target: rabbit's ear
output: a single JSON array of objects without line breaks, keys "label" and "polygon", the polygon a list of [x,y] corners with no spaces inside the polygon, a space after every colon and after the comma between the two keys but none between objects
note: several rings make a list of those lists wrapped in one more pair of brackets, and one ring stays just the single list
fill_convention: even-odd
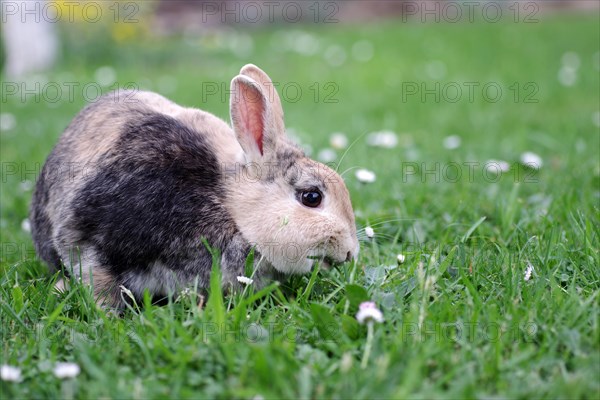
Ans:
[{"label": "rabbit's ear", "polygon": [[283,119],[284,115],[280,98],[270,77],[262,70],[258,67],[252,64],[246,64],[240,71],[240,75],[248,76],[258,83],[267,97],[267,100],[273,112],[273,118],[279,121],[283,129]]},{"label": "rabbit's ear", "polygon": [[279,125],[273,117],[273,111],[263,90],[257,82],[247,76],[239,75],[232,80],[231,86],[230,110],[232,126],[237,138],[249,161],[258,162],[275,154],[275,148],[278,137],[283,134],[283,127]]}]

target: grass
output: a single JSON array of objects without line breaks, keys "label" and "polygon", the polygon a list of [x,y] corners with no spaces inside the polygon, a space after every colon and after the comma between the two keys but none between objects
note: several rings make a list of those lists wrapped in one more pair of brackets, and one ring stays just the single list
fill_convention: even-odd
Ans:
[{"label": "grass", "polygon": [[[227,83],[245,62],[254,62],[283,84],[297,83],[304,92],[296,102],[292,92],[285,98],[286,124],[315,152],[328,146],[329,134],[341,130],[355,143],[339,168],[365,167],[377,173],[377,182],[365,186],[354,179],[354,169],[345,174],[360,228],[373,226],[376,237],[363,240],[359,261],[331,270],[320,270],[261,290],[222,296],[216,284],[204,309],[194,292],[159,307],[147,301],[119,318],[96,308],[87,288],[76,285],[68,293],[56,294],[45,266],[35,259],[29,234],[21,229],[32,193],[29,185],[66,124],[86,102],[79,90],[71,101],[64,94],[58,103],[14,96],[2,100],[2,112],[15,115],[17,126],[1,133],[2,184],[1,199],[1,309],[2,363],[21,367],[24,377],[21,383],[1,382],[3,398],[262,398],[596,398],[600,397],[599,270],[600,133],[591,116],[600,110],[598,61],[599,27],[597,18],[580,16],[546,16],[538,23],[409,24],[383,23],[356,26],[296,27],[317,37],[321,47],[316,55],[305,56],[282,47],[291,31],[287,27],[251,32],[253,54],[242,58],[210,41],[173,38],[146,40],[71,54],[46,78],[56,82],[93,82],[96,68],[106,63],[114,67],[119,85],[129,82],[163,93],[179,103],[198,106],[227,119],[227,97],[202,95],[207,83]],[[406,94],[406,82],[428,85],[471,82],[498,84],[504,93],[497,103],[489,101],[477,90],[471,102],[465,92],[458,102]],[[374,325],[370,358],[361,369],[368,329],[355,321],[359,302],[372,298],[384,312],[385,323]],[[394,149],[367,147],[362,133],[383,129],[398,131],[401,143]],[[557,78],[564,52],[577,52],[581,62],[574,86],[562,86]],[[74,361],[83,369],[77,379],[60,381],[51,374],[54,363]],[[512,169],[500,177],[483,175],[483,165],[489,158],[510,161]],[[334,43],[345,49],[347,60],[335,68],[324,62],[323,50]],[[361,63],[352,57],[352,44],[367,39],[375,51],[371,60]],[[541,155],[545,165],[538,171],[518,165],[519,155],[527,150]],[[441,144],[447,135],[460,135],[461,147],[450,151]],[[336,90],[336,103],[325,102],[325,95]],[[527,282],[523,273],[530,264],[535,270]],[[310,86],[316,82],[321,91],[316,100]],[[108,56],[97,61],[92,55],[103,50]],[[402,265],[395,260],[400,252],[407,257]],[[459,178],[447,166],[458,164]],[[533,103],[524,101],[537,87]],[[521,88],[516,100],[511,85]]]}]

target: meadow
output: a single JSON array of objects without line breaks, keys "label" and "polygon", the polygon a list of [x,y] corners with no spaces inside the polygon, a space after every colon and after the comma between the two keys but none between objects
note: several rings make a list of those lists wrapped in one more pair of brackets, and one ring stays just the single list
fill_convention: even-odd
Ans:
[{"label": "meadow", "polygon": [[[114,45],[112,37],[88,35],[85,44],[67,38],[61,64],[40,78],[47,83],[37,96],[3,79],[1,150],[2,165],[0,295],[1,363],[21,368],[21,382],[0,381],[2,398],[545,398],[596,399],[600,397],[599,275],[600,129],[600,35],[598,19],[591,15],[546,15],[535,23],[497,22],[421,24],[390,21],[356,25],[297,25],[215,33],[202,36],[144,37]],[[263,289],[223,295],[215,284],[205,305],[194,292],[173,297],[165,306],[153,305],[148,299],[117,316],[96,307],[88,289],[77,284],[64,294],[52,291],[56,277],[35,256],[26,220],[33,186],[40,167],[67,123],[97,92],[130,85],[159,92],[180,104],[202,108],[228,121],[228,87],[230,79],[248,62],[256,63],[280,85],[288,129],[308,151],[339,166],[350,192],[361,237],[361,254],[356,261],[332,269],[316,268],[310,276],[298,276]],[[385,318],[370,329],[355,318],[360,302],[373,300]],[[76,378],[60,380],[52,374],[56,362],[75,362],[82,370]],[[397,144],[373,146],[368,132],[393,131]],[[355,171],[368,168],[377,178],[370,184],[357,180]],[[330,136],[341,131],[349,141],[347,146]]]}]

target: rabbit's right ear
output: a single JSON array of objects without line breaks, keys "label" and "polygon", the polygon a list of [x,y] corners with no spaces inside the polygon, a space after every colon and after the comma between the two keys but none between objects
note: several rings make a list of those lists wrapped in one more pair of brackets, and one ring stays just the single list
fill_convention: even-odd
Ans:
[{"label": "rabbit's right ear", "polygon": [[277,122],[281,123],[283,130],[283,111],[280,98],[274,84],[269,76],[265,72],[255,65],[251,64],[246,64],[240,71],[240,75],[244,75],[249,77],[258,83],[267,97],[273,112],[274,113],[273,118],[278,120]]},{"label": "rabbit's right ear", "polygon": [[250,77],[239,75],[231,81],[230,113],[232,125],[238,141],[244,151],[248,162],[260,162],[275,153],[275,148],[279,132],[273,121],[273,111],[260,85]]}]

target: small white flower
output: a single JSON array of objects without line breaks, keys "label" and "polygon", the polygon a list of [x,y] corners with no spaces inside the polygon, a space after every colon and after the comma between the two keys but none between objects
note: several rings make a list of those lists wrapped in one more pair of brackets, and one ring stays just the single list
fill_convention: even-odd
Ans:
[{"label": "small white flower", "polygon": [[532,152],[525,152],[521,154],[520,159],[521,163],[526,166],[535,169],[539,169],[543,166],[543,162],[542,158],[538,155]]},{"label": "small white flower", "polygon": [[53,372],[56,377],[60,379],[64,379],[73,378],[79,375],[80,371],[79,365],[69,362],[60,362],[55,365]]},{"label": "small white flower", "polygon": [[525,281],[529,281],[531,278],[534,268],[532,264],[528,262],[527,265],[527,267],[524,274],[524,279]]},{"label": "small white flower", "polygon": [[181,290],[177,298],[176,297],[176,301],[181,301],[183,298],[191,296],[192,292],[190,288],[183,288],[185,289]]},{"label": "small white flower", "polygon": [[389,131],[380,131],[376,132],[373,132],[368,135],[366,140],[367,144],[374,147],[389,148],[395,148],[398,143],[398,138],[395,132]]},{"label": "small white flower", "polygon": [[425,72],[431,79],[436,80],[440,80],[445,77],[447,72],[447,68],[445,63],[439,60],[435,60],[428,62],[425,66]]},{"label": "small white flower", "polygon": [[366,226],[364,231],[368,238],[373,238],[375,234],[375,233],[372,227],[368,226]]},{"label": "small white flower", "polygon": [[398,254],[397,256],[397,260],[399,264],[400,264],[404,263],[406,258],[405,255],[401,254]]},{"label": "small white flower", "polygon": [[573,86],[577,80],[577,70],[570,66],[565,65],[561,67],[558,73],[558,79],[560,83],[564,86],[569,87]]},{"label": "small white flower", "polygon": [[358,313],[356,314],[356,318],[358,322],[362,324],[366,322],[374,321],[380,323],[384,320],[382,312],[377,308],[374,302],[368,301],[369,302],[364,302],[360,304]]},{"label": "small white flower", "polygon": [[365,169],[360,169],[356,171],[355,175],[358,180],[363,183],[371,183],[375,182],[376,178],[376,177],[375,173],[369,170]]},{"label": "small white flower", "polygon": [[345,134],[340,132],[335,132],[337,133],[333,133],[330,137],[330,145],[335,149],[343,149],[347,147],[348,145],[348,139]]},{"label": "small white flower", "polygon": [[485,166],[486,171],[494,173],[501,173],[508,172],[510,169],[510,165],[508,162],[501,160],[489,159],[491,160],[486,161]]},{"label": "small white flower", "polygon": [[34,183],[30,180],[23,180],[19,185],[22,191],[27,192],[33,189],[34,185]]},{"label": "small white flower", "polygon": [[29,219],[26,218],[22,221],[21,226],[22,230],[26,232],[31,232],[31,225]]},{"label": "small white flower", "polygon": [[8,365],[2,365],[0,368],[0,377],[2,381],[19,382],[21,379],[21,371],[19,368]]},{"label": "small white flower", "polygon": [[461,146],[461,139],[459,136],[455,135],[445,137],[443,143],[444,148],[451,150],[456,149]]},{"label": "small white flower", "polygon": [[290,47],[299,54],[306,56],[310,56],[315,54],[319,50],[320,44],[318,38],[311,34],[304,32],[298,32],[297,34],[293,34],[290,38]]},{"label": "small white flower", "polygon": [[325,51],[324,56],[325,60],[330,66],[335,67],[339,67],[345,63],[347,57],[346,52],[341,46],[335,45],[330,45]]},{"label": "small white flower", "polygon": [[116,80],[116,73],[113,67],[107,66],[102,66],[95,71],[94,77],[97,83],[101,86],[109,86],[113,84]]},{"label": "small white flower", "polygon": [[16,125],[16,119],[14,115],[10,113],[0,113],[0,131],[7,131],[13,129]]},{"label": "small white flower", "polygon": [[236,280],[244,285],[250,285],[253,283],[253,279],[243,276],[237,276]]},{"label": "small white flower", "polygon": [[374,49],[372,43],[366,40],[362,40],[353,44],[352,49],[352,55],[355,60],[362,62],[369,61],[373,57],[374,53]]},{"label": "small white flower", "polygon": [[335,151],[334,150],[329,148],[327,148],[320,150],[319,153],[318,152],[317,157],[321,162],[326,163],[332,162],[336,160],[337,156]]}]

